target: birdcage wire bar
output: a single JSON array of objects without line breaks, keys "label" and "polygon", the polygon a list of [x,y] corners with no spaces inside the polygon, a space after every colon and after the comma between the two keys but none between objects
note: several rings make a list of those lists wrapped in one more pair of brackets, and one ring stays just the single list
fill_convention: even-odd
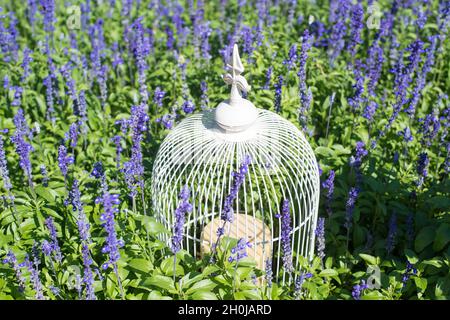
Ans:
[{"label": "birdcage wire bar", "polygon": [[[250,225],[250,221],[261,220],[270,231],[268,235],[264,226],[261,240],[252,245],[253,255],[255,257],[258,245],[262,245],[262,261],[273,258],[274,274],[279,279],[282,268],[281,232],[276,214],[280,212],[282,199],[289,199],[291,206],[292,227],[291,246],[293,253],[293,266],[298,268],[300,256],[310,259],[313,255],[319,196],[319,177],[316,159],[312,150],[302,133],[292,124],[275,113],[265,110],[259,110],[256,122],[245,131],[231,134],[223,131],[215,122],[213,111],[207,111],[189,116],[171,131],[162,144],[155,160],[152,178],[152,198],[157,217],[168,229],[172,228],[174,220],[174,212],[178,204],[177,196],[183,185],[189,185],[191,192],[192,212],[187,215],[185,225],[185,239],[182,246],[194,256],[200,256],[202,230],[214,235],[213,223],[209,223],[210,230],[203,230],[207,224],[221,215],[225,198],[229,192],[233,182],[232,171],[238,170],[242,160],[246,155],[250,155],[252,159],[247,175],[239,191],[233,208],[236,214],[245,214],[244,228],[247,235],[257,240],[256,227]],[[283,271],[282,278],[283,283],[294,280]],[[167,235],[161,238],[169,243],[171,237]],[[236,234],[239,227],[237,223],[229,227],[236,228]]]}]

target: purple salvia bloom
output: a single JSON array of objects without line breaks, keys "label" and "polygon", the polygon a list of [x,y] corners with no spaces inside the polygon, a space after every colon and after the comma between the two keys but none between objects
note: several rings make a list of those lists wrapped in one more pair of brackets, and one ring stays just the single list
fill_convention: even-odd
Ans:
[{"label": "purple salvia bloom", "polygon": [[297,74],[299,79],[299,90],[300,100],[299,117],[299,121],[304,131],[307,132],[308,113],[311,105],[312,97],[312,92],[308,87],[306,83],[306,64],[308,56],[308,52],[312,45],[312,40],[309,33],[308,29],[305,29],[302,36],[302,45],[300,53],[299,64],[299,69]]},{"label": "purple salvia bloom", "polygon": [[47,169],[45,165],[46,164],[41,164],[40,167],[40,172],[42,176],[42,185],[47,188],[49,179]]},{"label": "purple salvia bloom", "polygon": [[193,207],[189,202],[190,192],[189,188],[185,185],[180,191],[179,196],[180,201],[178,206],[175,211],[174,216],[175,221],[173,228],[173,235],[171,241],[171,251],[175,254],[181,249],[181,245],[183,238],[183,232],[186,214],[191,212]]},{"label": "purple salvia bloom", "polygon": [[55,257],[55,260],[60,263],[62,262],[62,254],[58,243],[56,229],[53,218],[51,217],[50,217],[45,220],[45,224],[48,230],[49,230],[51,241],[49,242],[49,246],[51,250],[51,253],[53,253]]},{"label": "purple salvia bloom", "polygon": [[368,153],[368,151],[366,150],[364,142],[360,141],[356,142],[355,155],[350,157],[350,166],[356,169],[359,169],[361,165],[362,161],[362,160]]},{"label": "purple salvia bloom", "polygon": [[335,170],[330,170],[328,177],[322,184],[322,187],[326,190],[327,190],[326,196],[327,204],[326,204],[328,216],[331,216],[332,212],[331,207],[331,203],[333,199],[334,189]]},{"label": "purple salvia bloom", "polygon": [[211,59],[210,49],[211,49],[209,41],[209,39],[212,33],[212,30],[210,26],[210,21],[202,23],[200,31],[201,52],[202,58],[208,61]]},{"label": "purple salvia bloom", "polygon": [[11,138],[11,141],[16,145],[16,151],[19,156],[19,162],[20,166],[24,172],[28,179],[30,186],[32,186],[32,171],[30,159],[30,152],[34,150],[30,143],[25,142],[25,137],[30,135],[30,130],[26,122],[23,110],[20,108],[14,117],[13,121],[16,127],[16,130],[14,134]]},{"label": "purple salvia bloom", "polygon": [[356,201],[359,193],[359,189],[355,187],[352,187],[349,192],[346,204],[346,212],[345,221],[344,225],[347,230],[351,230],[350,229],[352,225],[353,217],[353,213]]},{"label": "purple salvia bloom", "polygon": [[354,300],[360,300],[361,295],[365,289],[368,289],[368,285],[366,284],[365,280],[361,280],[361,283],[354,286],[352,292],[352,296]]},{"label": "purple salvia bloom", "polygon": [[[330,15],[330,20],[333,24],[331,31],[329,43],[330,44],[329,51],[330,60],[330,64],[333,65],[335,61],[345,46],[345,38],[347,31],[346,21],[350,13],[351,2],[348,0],[341,0],[339,1],[333,1],[333,10],[336,10],[336,14]],[[331,10],[332,5],[329,9]]]},{"label": "purple salvia bloom", "polygon": [[201,81],[200,85],[201,93],[201,102],[200,106],[202,110],[208,109],[209,104],[208,89],[208,83],[207,85],[206,81]]},{"label": "purple salvia bloom", "polygon": [[372,122],[375,114],[378,108],[378,103],[372,100],[370,100],[366,105],[362,114],[362,116],[370,122]]},{"label": "purple salvia bloom", "polygon": [[267,70],[266,73],[266,79],[265,83],[263,87],[264,90],[268,90],[270,86],[272,76],[273,68],[271,65]]},{"label": "purple salvia bloom", "polygon": [[414,140],[413,136],[409,127],[408,126],[403,129],[403,130],[398,132],[398,135],[404,138],[403,139],[406,143],[411,142]]},{"label": "purple salvia bloom", "polygon": [[[131,46],[130,47],[131,53],[132,53],[136,63],[138,74],[139,91],[141,98],[142,103],[147,104],[148,100],[148,95],[146,81],[146,71],[148,67],[146,60],[146,58],[150,53],[150,47],[148,39],[146,36],[146,32],[142,24],[143,17],[139,17],[141,18],[136,19],[131,26],[132,30],[129,34],[131,36],[130,41]],[[146,111],[148,108],[146,106]]]},{"label": "purple salvia bloom", "polygon": [[281,111],[281,102],[282,94],[283,80],[284,82],[283,76],[280,75],[278,78],[278,82],[275,85],[275,103],[274,101],[275,107],[275,111],[278,113],[282,112]]},{"label": "purple salvia bloom", "polygon": [[273,272],[272,267],[272,260],[271,258],[267,258],[265,262],[265,278],[267,287],[270,288],[272,287]]},{"label": "purple salvia bloom", "polygon": [[244,238],[240,238],[237,243],[236,246],[231,249],[231,254],[228,259],[228,262],[233,263],[231,262],[235,262],[237,263],[244,258],[248,256],[247,252],[246,251],[247,248],[251,248],[251,243],[246,241]]},{"label": "purple salvia bloom", "polygon": [[111,140],[114,144],[116,148],[116,157],[115,159],[117,168],[120,168],[121,152],[122,154],[123,148],[121,142],[122,139],[120,135],[117,135],[112,138],[111,139]]},{"label": "purple salvia bloom", "polygon": [[143,191],[144,183],[143,178],[144,172],[142,152],[142,148],[141,143],[143,139],[143,134],[147,129],[148,116],[143,105],[136,106],[132,106],[131,111],[130,126],[132,133],[132,142],[131,159],[123,164],[123,170],[125,174],[125,180],[130,191],[130,195],[133,199],[137,193],[137,187],[140,187],[142,193]]},{"label": "purple salvia bloom", "polygon": [[438,116],[438,110],[434,109],[433,111],[425,116],[425,118],[419,118],[418,120],[421,124],[418,132],[422,134],[422,144],[428,147],[430,146],[437,136],[439,132],[441,125],[440,120]]},{"label": "purple salvia bloom", "polygon": [[79,127],[77,122],[75,122],[71,124],[69,128],[69,131],[65,133],[65,137],[64,141],[66,142],[70,142],[70,146],[73,150],[77,145],[79,132]]},{"label": "purple salvia bloom", "polygon": [[363,96],[364,94],[364,86],[365,78],[362,71],[363,67],[361,61],[357,59],[354,63],[353,69],[355,80],[355,84],[353,85],[354,93],[353,97],[349,98],[348,102],[354,112],[355,112],[360,109],[361,105],[363,104],[365,100]]},{"label": "purple salvia bloom", "polygon": [[30,274],[30,278],[33,288],[35,292],[35,299],[38,300],[45,300],[45,298],[43,294],[43,290],[42,284],[40,280],[39,274],[39,270],[37,267],[37,263],[33,262],[30,261],[28,255],[27,257],[26,255],[25,260],[23,263],[25,267],[26,267]]},{"label": "purple salvia bloom", "polygon": [[9,90],[10,86],[10,80],[8,75],[5,75],[3,81],[3,87],[5,90]]},{"label": "purple salvia bloom", "polygon": [[54,107],[54,99],[53,95],[54,95],[53,83],[53,79],[51,75],[49,75],[43,79],[43,83],[46,88],[46,93],[47,113],[47,118],[53,122],[53,116],[55,112]]},{"label": "purple salvia bloom", "polygon": [[115,272],[117,273],[117,262],[120,258],[119,248],[124,246],[124,241],[118,239],[115,227],[115,215],[119,213],[119,209],[116,206],[120,204],[119,195],[117,194],[110,194],[108,190],[108,186],[106,182],[106,178],[103,174],[101,183],[102,185],[102,196],[96,199],[96,204],[102,203],[103,207],[103,211],[100,217],[107,235],[106,241],[104,246],[102,249],[102,253],[110,255],[108,261],[103,264],[102,267],[105,271],[108,267],[112,266]]},{"label": "purple salvia bloom", "polygon": [[14,253],[10,250],[9,250],[7,254],[5,259],[3,259],[3,263],[5,264],[9,264],[10,266],[14,271],[19,287],[19,292],[23,293],[25,290],[25,282],[26,280],[22,273],[21,268]]},{"label": "purple salvia bloom", "polygon": [[190,100],[185,100],[181,106],[183,110],[186,114],[189,114],[193,112],[195,108],[195,107],[194,103]]},{"label": "purple salvia bloom", "polygon": [[122,57],[121,51],[119,47],[118,42],[114,42],[114,43],[111,49],[114,53],[113,52],[112,65],[115,70],[118,66],[125,64],[124,63],[124,61]]},{"label": "purple salvia bloom", "polygon": [[11,102],[11,106],[18,107],[21,105],[22,98],[23,88],[19,86],[12,86],[8,89],[14,91],[13,101]]},{"label": "purple salvia bloom", "polygon": [[79,114],[78,98],[76,88],[76,84],[72,76],[72,72],[73,68],[72,64],[70,62],[60,67],[60,71],[66,82],[66,85],[68,89],[69,96],[72,101],[74,114],[78,116]]},{"label": "purple salvia bloom", "polygon": [[249,166],[252,160],[250,156],[246,155],[244,158],[239,168],[239,171],[232,171],[233,182],[230,191],[225,200],[224,203],[221,214],[221,218],[224,222],[228,222],[232,223],[234,218],[233,203],[237,197],[239,190],[245,179],[247,173],[249,169]]},{"label": "purple salvia bloom", "polygon": [[388,237],[387,235],[386,246],[387,253],[389,256],[392,252],[394,248],[395,244],[395,240],[397,232],[397,218],[395,213],[393,213],[390,219],[389,226]]},{"label": "purple salvia bloom", "polygon": [[242,51],[248,55],[247,62],[251,64],[252,60],[253,53],[255,50],[255,45],[254,47],[255,37],[253,31],[253,29],[248,26],[243,25],[241,29],[241,35],[243,43],[243,49]]},{"label": "purple salvia bloom", "polygon": [[368,53],[368,57],[366,63],[366,69],[368,76],[368,82],[367,87],[369,95],[375,96],[375,90],[377,86],[379,78],[380,78],[383,64],[384,62],[384,55],[382,46],[380,44],[380,39],[381,38],[377,37],[369,48]]},{"label": "purple salvia bloom", "polygon": [[290,47],[287,59],[283,61],[283,65],[286,65],[288,70],[288,71],[292,69],[296,65],[298,57],[297,52],[297,46],[298,45],[294,44]]},{"label": "purple salvia bloom", "polygon": [[162,123],[165,128],[169,130],[173,128],[174,122],[175,118],[176,120],[176,116],[173,112],[172,114],[166,114],[162,117],[155,120],[158,123]]},{"label": "purple salvia bloom", "polygon": [[21,79],[22,82],[27,80],[27,79],[30,74],[30,64],[33,60],[32,56],[30,55],[34,52],[28,48],[25,48],[23,52],[23,58],[21,66],[23,70],[23,73]]},{"label": "purple salvia bloom", "polygon": [[93,164],[93,169],[90,175],[95,178],[98,179],[102,178],[104,174],[104,171],[102,162],[97,162]]},{"label": "purple salvia bloom", "polygon": [[32,32],[34,33],[34,29],[36,18],[36,14],[38,10],[38,0],[27,0],[27,4],[26,8],[28,21],[32,28]]},{"label": "purple salvia bloom", "polygon": [[3,138],[3,136],[0,131],[0,177],[1,177],[3,181],[3,185],[8,194],[11,201],[12,203],[14,199],[11,192],[12,186],[11,181],[9,177],[9,171],[7,166],[7,162],[5,152]]},{"label": "purple salvia bloom", "polygon": [[412,275],[416,275],[417,273],[417,269],[414,267],[415,266],[408,261],[406,263],[406,268],[404,273],[402,277],[402,279],[403,287],[404,287]]},{"label": "purple salvia bloom", "polygon": [[84,269],[82,282],[85,284],[85,296],[87,300],[95,300],[96,298],[93,285],[94,283],[93,273],[91,267],[90,267],[93,263],[89,249],[89,245],[91,242],[91,238],[89,230],[90,229],[90,225],[87,218],[83,208],[83,204],[81,201],[81,194],[79,188],[78,181],[74,180],[71,192],[71,198],[73,210],[78,213],[77,223],[79,235],[81,240],[82,250],[82,257]]},{"label": "purple salvia bloom", "polygon": [[43,16],[44,26],[44,30],[49,33],[53,33],[55,28],[54,25],[56,21],[55,12],[55,1],[53,0],[40,0],[40,9],[41,13]]},{"label": "purple salvia bloom", "polygon": [[317,256],[322,259],[326,256],[324,252],[325,248],[325,218],[320,218],[318,219],[317,226],[315,232],[316,238],[316,242]]},{"label": "purple salvia bloom", "polygon": [[58,151],[58,165],[65,180],[67,179],[67,177],[68,169],[69,165],[74,163],[74,158],[72,155],[68,155],[67,149],[64,145],[60,145]]},{"label": "purple salvia bloom", "polygon": [[80,90],[78,97],[79,107],[79,115],[80,119],[79,123],[80,131],[84,137],[86,142],[86,136],[88,131],[87,120],[87,105],[86,101],[85,92],[84,90]]},{"label": "purple salvia bloom", "polygon": [[156,88],[153,95],[153,101],[158,107],[162,107],[163,105],[163,100],[166,94],[166,92],[159,87],[156,87]]},{"label": "purple salvia bloom", "polygon": [[281,214],[274,215],[276,218],[280,218],[281,220],[280,233],[281,231],[281,240],[282,252],[283,256],[282,258],[284,270],[289,273],[293,271],[292,259],[291,238],[292,229],[291,222],[290,209],[290,205],[289,200],[285,199],[282,204]]},{"label": "purple salvia bloom", "polygon": [[310,273],[306,273],[302,272],[296,279],[294,285],[294,295],[296,299],[299,299],[301,295],[301,291],[305,280],[311,278],[313,275]]},{"label": "purple salvia bloom", "polygon": [[353,58],[356,54],[357,46],[362,43],[361,32],[364,27],[364,13],[363,8],[361,3],[357,3],[352,6],[351,10],[350,33],[350,43],[349,50]]},{"label": "purple salvia bloom", "polygon": [[417,184],[419,187],[422,186],[423,183],[428,174],[427,168],[429,164],[429,158],[426,152],[423,152],[419,154],[419,158],[417,162],[417,167],[418,179]]}]

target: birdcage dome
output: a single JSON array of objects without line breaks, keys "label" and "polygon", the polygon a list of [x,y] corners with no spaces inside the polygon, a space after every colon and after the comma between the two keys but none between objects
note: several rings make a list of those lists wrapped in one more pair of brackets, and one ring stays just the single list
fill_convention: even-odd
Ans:
[{"label": "birdcage dome", "polygon": [[[235,238],[244,238],[252,244],[247,253],[256,260],[258,268],[263,269],[266,261],[270,260],[274,268],[274,275],[279,275],[282,263],[280,219],[275,216],[280,213],[283,200],[289,200],[292,227],[291,242],[293,265],[298,266],[300,257],[311,258],[314,250],[314,232],[317,219],[320,183],[317,163],[313,151],[301,131],[286,119],[271,111],[255,108],[251,102],[243,101],[233,91],[230,99],[222,103],[215,109],[192,115],[182,121],[170,132],[161,145],[154,164],[152,179],[152,198],[157,218],[170,229],[173,225],[180,190],[186,185],[190,188],[193,209],[185,218],[183,248],[199,257],[210,251],[212,245],[217,238],[216,230],[221,224],[220,219],[225,199],[229,193],[233,183],[232,172],[238,170],[243,160],[247,157],[251,159],[245,178],[233,202],[234,220],[225,226],[225,234]],[[239,111],[243,106],[248,109],[241,118]],[[246,82],[238,91],[246,88]],[[236,59],[240,61],[235,47]],[[234,71],[231,78],[237,79]],[[237,65],[235,60],[232,67]]]}]

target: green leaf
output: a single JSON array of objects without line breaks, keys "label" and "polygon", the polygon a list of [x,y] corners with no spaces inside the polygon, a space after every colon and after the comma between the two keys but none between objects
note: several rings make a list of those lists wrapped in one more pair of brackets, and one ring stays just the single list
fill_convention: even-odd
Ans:
[{"label": "green leaf", "polygon": [[147,260],[138,258],[134,258],[136,259],[132,259],[128,264],[131,268],[135,269],[142,272],[142,273],[146,273],[150,272],[153,268],[153,266],[151,262]]},{"label": "green leaf", "polygon": [[213,293],[209,291],[196,291],[192,296],[193,299],[196,300],[217,300],[217,296]]},{"label": "green leaf", "polygon": [[434,227],[432,226],[428,226],[421,229],[421,230],[417,236],[415,242],[415,248],[417,252],[420,252],[433,242],[436,232]]},{"label": "green leaf", "polygon": [[444,249],[446,245],[450,242],[450,225],[445,223],[440,225],[436,231],[436,236],[434,240],[433,247],[433,249],[436,253],[436,251],[440,251]]},{"label": "green leaf", "polygon": [[261,300],[262,298],[260,293],[256,290],[243,290],[242,293],[246,298],[253,300]]},{"label": "green leaf", "polygon": [[377,265],[377,258],[373,256],[366,254],[360,253],[359,255],[362,259],[368,263],[368,265]]},{"label": "green leaf", "polygon": [[330,277],[339,275],[338,274],[338,272],[336,270],[332,269],[326,269],[322,270],[319,274],[319,276]]},{"label": "green leaf", "polygon": [[165,233],[166,234],[170,233],[163,224],[159,222],[155,220],[155,218],[146,216],[142,218],[142,223],[145,229],[152,235],[156,235],[161,233]]},{"label": "green leaf", "polygon": [[427,286],[427,279],[424,278],[414,277],[414,281],[416,285],[416,287],[422,291],[422,292],[426,290]]},{"label": "green leaf", "polygon": [[151,285],[165,290],[171,293],[175,293],[176,294],[177,292],[174,285],[173,278],[161,275],[153,275],[152,277],[145,280],[142,285],[146,286]]},{"label": "green leaf", "polygon": [[405,254],[409,262],[414,265],[415,264],[419,261],[419,259],[415,253],[411,250],[409,249],[405,249]]},{"label": "green leaf", "polygon": [[210,291],[218,285],[208,279],[205,279],[195,283],[191,288],[186,291],[186,295],[187,293],[189,295],[196,291]]},{"label": "green leaf", "polygon": [[[173,276],[174,270],[174,258],[175,257],[171,256],[162,261],[162,262],[160,266],[161,269],[165,275],[169,276]],[[179,260],[177,260],[176,263],[175,267],[175,271],[176,275],[180,275],[180,276],[184,275],[184,271],[183,267],[179,264]]]}]

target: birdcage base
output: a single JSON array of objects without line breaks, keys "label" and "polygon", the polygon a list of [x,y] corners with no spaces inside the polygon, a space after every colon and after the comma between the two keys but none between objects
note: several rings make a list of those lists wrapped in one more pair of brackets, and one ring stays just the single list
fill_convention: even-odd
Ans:
[{"label": "birdcage base", "polygon": [[[251,244],[251,248],[247,248],[248,257],[252,258],[255,260],[257,268],[264,271],[265,259],[272,259],[272,236],[270,228],[261,220],[252,216],[244,214],[235,214],[233,222],[225,224],[224,235],[233,238],[238,239],[243,238]],[[211,245],[217,243],[217,229],[223,226],[223,221],[219,218],[214,219],[206,225],[204,227],[201,233],[201,256],[211,252]]]}]

